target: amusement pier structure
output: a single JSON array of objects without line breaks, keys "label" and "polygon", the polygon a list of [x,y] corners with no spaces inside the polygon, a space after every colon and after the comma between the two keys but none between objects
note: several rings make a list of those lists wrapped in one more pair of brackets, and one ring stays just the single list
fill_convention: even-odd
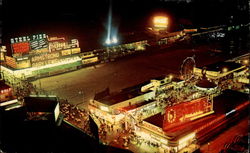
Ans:
[{"label": "amusement pier structure", "polygon": [[[89,108],[91,117],[98,128],[96,134],[102,143],[122,148],[128,149],[134,152],[138,152],[143,151],[143,147],[140,147],[140,141],[147,142],[158,148],[150,151],[161,152],[193,152],[199,149],[201,145],[205,143],[208,139],[221,132],[224,128],[233,123],[246,114],[249,103],[248,95],[249,91],[248,85],[249,83],[249,65],[246,61],[249,57],[249,53],[248,55],[233,59],[228,61],[212,64],[205,67],[195,67],[195,62],[193,58],[189,56],[183,63],[181,77],[171,75],[161,78],[154,79],[135,86],[123,89],[120,93],[110,93],[108,88],[101,92],[96,94],[94,99],[89,104]],[[121,136],[125,140],[119,141]],[[109,131],[112,126],[112,132]],[[192,67],[188,66],[192,63]]]}]

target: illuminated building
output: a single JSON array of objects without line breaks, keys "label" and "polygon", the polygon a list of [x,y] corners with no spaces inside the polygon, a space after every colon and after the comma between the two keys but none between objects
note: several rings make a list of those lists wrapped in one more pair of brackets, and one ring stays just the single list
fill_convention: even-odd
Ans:
[{"label": "illuminated building", "polygon": [[248,69],[246,66],[238,63],[232,62],[219,62],[214,64],[208,65],[204,68],[197,68],[199,67],[194,68],[194,74],[199,77],[202,77],[202,71],[205,71],[206,77],[210,80],[212,80],[218,83],[219,81],[224,79],[227,78],[234,78],[234,76],[240,75],[242,72],[242,74],[247,73]]},{"label": "illuminated building", "polygon": [[27,36],[23,37],[11,38],[11,44],[12,56],[5,56],[5,62],[6,66],[1,66],[3,75],[5,79],[9,77],[15,77],[24,79],[25,78],[33,78],[52,75],[60,73],[77,69],[77,67],[81,65],[81,58],[78,56],[81,51],[79,47],[79,43],[77,39],[72,39],[68,41],[63,37],[49,37],[45,34],[40,34],[38,35]]},{"label": "illuminated building", "polygon": [[125,111],[129,111],[131,108],[129,107],[135,108],[132,106],[136,106],[138,107],[146,104],[153,101],[150,100],[154,97],[155,92],[153,91],[141,92],[141,88],[142,87],[138,86],[137,87],[122,89],[124,90],[120,93],[109,93],[109,89],[97,94],[96,95],[93,101],[90,101],[90,105],[89,106],[90,110],[94,110],[104,115],[101,116],[113,124],[113,122],[117,122],[122,119],[123,119],[124,115],[125,114],[121,114]]},{"label": "illuminated building", "polygon": [[[164,150],[167,152],[182,152],[186,151],[191,152],[200,148],[196,141],[203,142],[208,139],[208,135],[213,135],[212,129],[213,130],[222,128],[220,122],[227,124],[234,121],[234,117],[239,117],[237,113],[233,113],[237,110],[241,113],[246,109],[249,104],[247,100],[247,95],[245,94],[234,91],[226,91],[221,95],[214,98],[214,102],[205,98],[198,99],[191,102],[185,102],[172,106],[166,107],[164,112],[159,106],[156,101],[150,100],[138,103],[129,103],[129,100],[125,100],[119,103],[111,104],[110,107],[98,101],[93,101],[89,106],[92,117],[98,126],[100,119],[105,120],[107,124],[111,124],[128,129],[132,129],[136,135],[146,141],[153,143],[159,144],[159,152]],[[111,97],[107,90],[97,95],[103,97]],[[222,104],[221,99],[227,99],[228,103],[227,107],[221,107]],[[116,94],[113,99],[119,99]],[[200,113],[203,111],[208,112],[204,114]],[[112,99],[103,98],[111,101],[112,103]],[[233,118],[226,118],[227,115]],[[213,108],[213,102],[215,105]]]},{"label": "illuminated building", "polygon": [[[133,129],[137,135],[142,137],[144,139],[156,143],[160,144],[165,150],[169,151],[173,149],[177,151],[193,143],[195,137],[195,133],[184,133],[176,140],[172,140],[172,136],[166,134],[165,130],[168,128],[165,127],[171,128],[182,125],[186,123],[208,115],[213,113],[213,102],[207,99],[206,97],[195,100],[192,102],[185,102],[172,106],[167,106],[165,111],[164,107],[167,105],[163,105],[156,100],[156,96],[160,90],[172,90],[184,87],[183,81],[170,77],[160,78],[132,87],[124,89],[119,93],[110,94],[108,88],[104,91],[97,94],[92,102],[91,100],[88,106],[93,118],[97,125],[101,124],[100,123],[99,119],[102,119],[106,121],[110,124],[117,124],[116,126],[124,127],[126,129]],[[147,122],[145,120],[157,114],[161,118],[155,117],[158,119],[152,119],[155,121],[160,121],[162,126],[158,127]],[[179,117],[175,124],[171,123],[171,127],[166,124],[170,124],[167,121],[170,115],[173,117],[176,115]],[[176,110],[177,114],[170,114],[174,111],[172,110]],[[193,149],[197,149],[197,145],[194,145]],[[165,121],[163,113],[166,114]],[[180,110],[182,110],[185,112],[180,113]],[[179,142],[182,146],[178,146]],[[186,113],[184,108],[187,108]],[[183,140],[186,144],[182,143]],[[177,109],[178,106],[179,112]],[[172,118],[172,122],[174,118]]]},{"label": "illuminated building", "polygon": [[0,102],[2,102],[10,100],[14,98],[13,93],[13,89],[2,80],[0,80]]},{"label": "illuminated building", "polygon": [[0,46],[0,62],[4,61],[4,58],[7,51],[6,48],[6,46]]},{"label": "illuminated building", "polygon": [[[199,147],[197,143],[201,144],[207,141],[212,135],[219,133],[219,131],[225,128],[229,124],[240,118],[244,113],[249,105],[249,99],[247,98],[247,94],[245,94],[235,91],[230,90],[226,90],[220,95],[214,98],[214,109],[215,113],[214,114],[202,117],[202,118],[187,122],[182,125],[174,126],[164,130],[164,118],[166,114],[164,115],[160,113],[157,114],[145,119],[138,127],[145,129],[144,131],[148,131],[148,133],[151,133],[151,138],[155,141],[158,139],[166,138],[168,141],[168,145],[164,145],[168,153],[171,149],[175,152],[186,152],[184,151],[192,152]],[[224,104],[227,103],[227,105]]]},{"label": "illuminated building", "polygon": [[164,130],[182,125],[190,121],[196,120],[197,119],[211,114],[214,113],[213,108],[213,102],[211,99],[210,101],[208,97],[205,97],[186,102],[182,102],[182,103],[171,106],[166,108],[165,113],[163,127]]},{"label": "illuminated building", "polygon": [[2,76],[9,80],[13,80],[13,77],[24,79],[35,79],[40,77],[44,77],[58,74],[78,69],[87,66],[105,62],[113,61],[118,58],[133,54],[142,53],[140,52],[146,51],[146,46],[153,46],[170,45],[178,41],[183,39],[186,33],[182,31],[177,32],[169,33],[164,33],[156,40],[151,36],[145,33],[139,33],[135,35],[134,33],[127,35],[122,41],[123,44],[118,45],[106,46],[104,48],[81,52],[81,50],[79,47],[79,43],[77,39],[73,39],[68,41],[63,37],[50,37],[45,34],[41,34],[21,37],[11,38],[11,46],[12,56],[6,56],[5,54],[6,50],[0,52],[0,53],[4,55],[3,62],[1,66],[2,72]]},{"label": "illuminated building", "polygon": [[[104,91],[97,94],[94,99],[90,101],[88,107],[91,113],[90,115],[100,130],[102,122],[106,124],[122,129],[130,131],[145,141],[158,145],[158,152],[192,152],[196,150],[200,147],[200,144],[206,142],[210,137],[224,129],[224,127],[238,119],[242,116],[249,105],[249,101],[246,93],[230,90],[225,90],[221,91],[219,86],[212,81],[214,80],[206,80],[204,70],[202,71],[200,76],[192,82],[186,82],[183,80],[178,79],[172,75],[151,80],[133,87],[126,88],[117,93],[110,93],[108,88]],[[237,72],[237,74],[246,70],[236,63],[234,67],[228,68],[228,71]],[[106,140],[100,137],[100,141],[107,143]],[[233,75],[233,78],[237,77],[237,75]],[[231,79],[226,76],[226,80]],[[203,76],[203,80],[199,78]],[[131,150],[136,152],[139,150]],[[173,96],[174,93],[177,97]]]},{"label": "illuminated building", "polygon": [[5,56],[6,50],[5,52],[1,51],[0,53],[4,55],[3,62],[1,74],[5,79],[14,81],[15,77],[23,79],[36,79],[36,78],[49,76],[78,69],[82,67],[93,65],[101,62],[105,62],[112,61],[117,58],[143,51],[146,50],[147,40],[140,41],[136,40],[131,42],[131,40],[127,43],[121,45],[109,46],[103,49],[98,49],[87,51],[81,53],[81,49],[79,47],[79,43],[77,39],[73,39],[68,41],[63,37],[50,37],[45,34],[40,34],[36,35],[13,38],[11,38],[11,46],[12,56]]},{"label": "illuminated building", "polygon": [[7,111],[17,108],[22,107],[22,103],[16,99],[16,95],[15,97],[13,93],[13,88],[8,85],[2,80],[0,80],[0,110],[1,108],[6,111]]}]

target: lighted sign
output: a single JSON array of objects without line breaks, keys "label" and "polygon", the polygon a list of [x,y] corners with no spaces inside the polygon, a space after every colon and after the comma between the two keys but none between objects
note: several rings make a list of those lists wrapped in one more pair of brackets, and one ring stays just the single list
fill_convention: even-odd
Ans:
[{"label": "lighted sign", "polygon": [[37,35],[32,35],[32,40],[41,39],[47,39],[47,35],[45,34],[39,34]]},{"label": "lighted sign", "polygon": [[28,42],[18,42],[20,43],[15,43],[11,45],[12,47],[13,54],[14,53],[25,53],[29,52],[30,48],[30,43]]},{"label": "lighted sign", "polygon": [[32,54],[41,54],[49,52],[48,48],[42,48],[40,49],[33,50],[29,53]]},{"label": "lighted sign", "polygon": [[63,37],[50,37],[49,36],[48,41],[65,41],[65,38]]},{"label": "lighted sign", "polygon": [[48,47],[48,43],[46,39],[35,39],[37,40],[32,40],[30,43],[31,50],[35,50],[43,48],[47,48]]},{"label": "lighted sign", "polygon": [[156,16],[155,18],[154,16],[153,22],[155,27],[160,28],[167,28],[168,24],[168,18],[163,16]]},{"label": "lighted sign", "polygon": [[173,127],[177,126],[197,118],[200,116],[201,116],[206,113],[212,112],[213,110],[212,106],[212,102],[208,101],[208,99],[206,98],[202,98],[188,102],[185,102],[169,107],[166,108],[166,112],[164,118],[163,125],[163,129],[166,130]]},{"label": "lighted sign", "polygon": [[23,42],[27,42],[32,40],[43,39],[47,39],[47,35],[45,34],[36,34],[38,35],[27,36],[12,38],[11,39],[10,38],[11,44],[16,43]]},{"label": "lighted sign", "polygon": [[100,106],[100,109],[103,111],[109,111],[109,108],[105,106]]},{"label": "lighted sign", "polygon": [[54,51],[59,50],[66,49],[66,42],[50,42],[49,45],[49,49],[50,51]]},{"label": "lighted sign", "polygon": [[80,48],[75,48],[71,49],[72,54],[80,53],[81,52]]},{"label": "lighted sign", "polygon": [[79,46],[79,43],[77,39],[73,39],[69,42],[63,41],[59,41],[49,42],[49,50],[52,51],[67,49],[80,47]]},{"label": "lighted sign", "polygon": [[0,61],[4,61],[5,60],[4,55],[4,53],[2,52],[0,52]]},{"label": "lighted sign", "polygon": [[15,59],[18,61],[28,60],[28,57],[20,57]]},{"label": "lighted sign", "polygon": [[14,43],[25,42],[30,41],[30,37],[29,36],[25,36],[23,37],[11,38],[10,40],[12,45]]},{"label": "lighted sign", "polygon": [[7,65],[12,67],[15,68],[16,68],[17,64],[16,66],[16,62],[14,58],[9,56],[5,56],[6,62]]},{"label": "lighted sign", "polygon": [[71,50],[69,49],[65,50],[62,50],[61,52],[62,56],[71,55]]},{"label": "lighted sign", "polygon": [[98,57],[92,57],[94,58],[83,59],[82,62],[84,64],[88,64],[93,63],[98,61]]},{"label": "lighted sign", "polygon": [[45,64],[45,62],[43,61],[40,62],[32,63],[32,67],[38,67],[46,65]]},{"label": "lighted sign", "polygon": [[77,39],[72,39],[70,44],[71,46],[71,48],[75,48],[79,47],[79,43]]},{"label": "lighted sign", "polygon": [[56,52],[52,53],[46,54],[34,56],[31,58],[32,63],[39,62],[52,59],[58,58],[60,56],[59,52]]},{"label": "lighted sign", "polygon": [[47,35],[45,34],[39,34],[37,35],[25,36],[21,37],[11,38],[10,40],[12,48],[12,52],[17,55],[18,54],[22,55],[21,54],[29,52],[31,50],[38,49],[46,47],[46,43]]},{"label": "lighted sign", "polygon": [[0,52],[7,52],[6,47],[7,46],[0,46]]}]

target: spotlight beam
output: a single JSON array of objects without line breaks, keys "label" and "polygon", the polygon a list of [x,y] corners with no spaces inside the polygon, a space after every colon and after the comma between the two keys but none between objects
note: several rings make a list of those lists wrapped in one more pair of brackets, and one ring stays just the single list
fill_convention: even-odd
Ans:
[{"label": "spotlight beam", "polygon": [[108,29],[107,40],[105,41],[110,42],[111,40],[111,30],[112,16],[112,5],[110,1],[110,4],[108,16]]}]

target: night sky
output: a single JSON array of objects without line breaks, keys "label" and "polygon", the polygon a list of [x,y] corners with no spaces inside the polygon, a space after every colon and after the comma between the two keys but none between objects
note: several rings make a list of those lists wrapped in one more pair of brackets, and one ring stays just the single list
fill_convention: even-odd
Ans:
[{"label": "night sky", "polygon": [[[108,10],[111,0],[17,0],[3,0],[3,43],[9,43],[9,38],[18,36],[22,36],[40,33],[46,33],[50,35],[72,37],[78,38],[81,41],[92,41],[101,42],[106,32],[105,28],[105,24],[107,20]],[[176,0],[112,0],[113,24],[117,26],[120,34],[133,31],[144,30],[149,24],[150,18],[156,13],[162,12],[167,14],[171,20],[171,25],[168,31],[175,31],[187,27],[208,26],[228,23],[230,15],[235,14],[237,20],[247,22],[246,14],[248,14],[248,1],[246,0],[193,0],[187,4],[184,0],[179,0],[180,2]],[[244,7],[246,4],[247,9],[243,10],[236,5],[242,3],[240,7]]]}]

